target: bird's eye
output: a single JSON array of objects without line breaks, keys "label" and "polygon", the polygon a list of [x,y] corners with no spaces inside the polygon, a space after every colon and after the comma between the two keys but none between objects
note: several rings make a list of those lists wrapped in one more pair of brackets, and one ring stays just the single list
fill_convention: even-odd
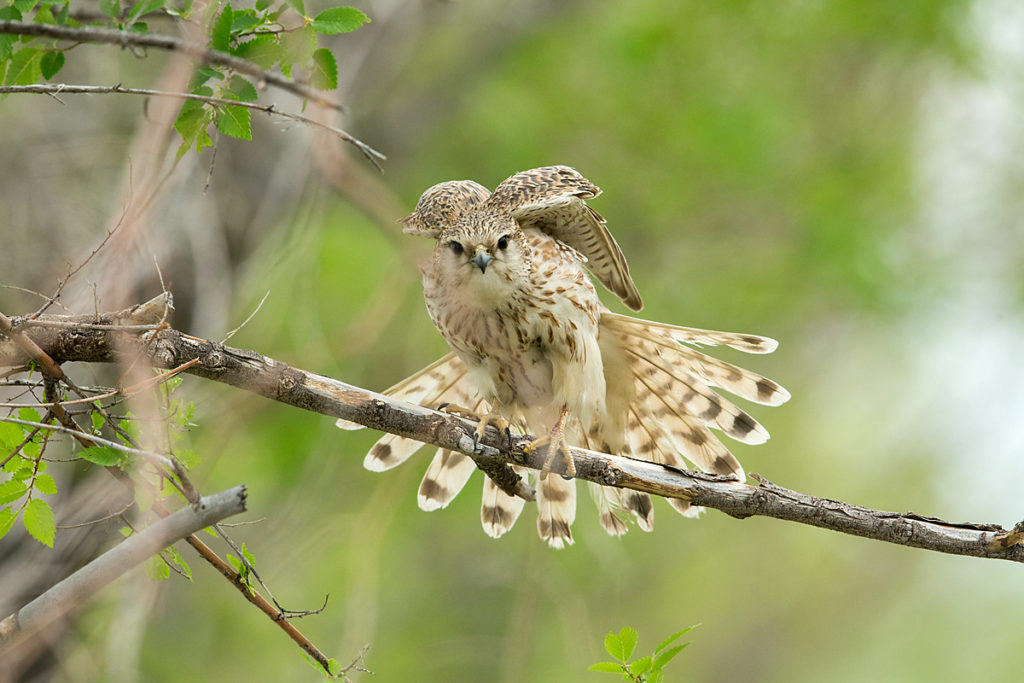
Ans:
[{"label": "bird's eye", "polygon": [[497,245],[499,249],[503,250],[507,248],[509,240],[509,238],[507,235],[503,236],[498,240]]},{"label": "bird's eye", "polygon": [[464,250],[462,244],[457,241],[453,241],[449,243],[449,246],[455,254],[459,255],[463,253]]}]

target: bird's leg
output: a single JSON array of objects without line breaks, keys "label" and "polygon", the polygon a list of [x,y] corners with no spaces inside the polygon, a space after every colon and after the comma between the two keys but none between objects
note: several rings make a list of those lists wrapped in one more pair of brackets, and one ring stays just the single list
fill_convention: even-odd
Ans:
[{"label": "bird's leg", "polygon": [[474,433],[474,452],[480,440],[484,436],[489,425],[493,425],[506,436],[506,448],[511,449],[512,437],[510,429],[510,424],[502,415],[492,412],[481,416],[469,409],[452,403],[443,403],[438,406],[438,410],[479,422]]},{"label": "bird's leg", "polygon": [[563,406],[559,417],[549,435],[541,437],[531,442],[524,447],[524,452],[529,455],[533,453],[542,447],[546,446],[547,450],[545,462],[541,469],[541,479],[545,478],[548,472],[552,471],[551,467],[556,456],[561,455],[566,465],[566,474],[570,477],[574,477],[576,473],[574,462],[570,453],[564,432],[564,424],[568,414],[568,406]]}]

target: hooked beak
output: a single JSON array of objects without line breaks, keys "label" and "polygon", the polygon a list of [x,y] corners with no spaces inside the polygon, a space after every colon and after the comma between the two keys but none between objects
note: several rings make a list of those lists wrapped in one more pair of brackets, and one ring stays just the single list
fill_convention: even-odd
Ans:
[{"label": "hooked beak", "polygon": [[483,274],[486,272],[486,268],[492,260],[492,256],[483,249],[479,249],[470,261],[473,264],[479,268]]}]

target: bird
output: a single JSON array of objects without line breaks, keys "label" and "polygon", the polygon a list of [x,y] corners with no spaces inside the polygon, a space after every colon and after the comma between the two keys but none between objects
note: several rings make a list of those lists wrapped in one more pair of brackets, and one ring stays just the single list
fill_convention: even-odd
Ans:
[{"label": "bird", "polygon": [[[716,392],[716,388],[756,403],[777,407],[791,398],[789,392],[771,379],[703,353],[702,346],[726,346],[753,354],[773,352],[778,343],[769,337],[669,325],[616,313],[603,304],[587,272],[635,312],[644,306],[623,253],[601,215],[588,204],[602,191],[570,166],[549,166],[515,173],[491,191],[472,180],[442,182],[425,190],[412,213],[402,219],[404,233],[434,240],[433,255],[421,268],[426,309],[451,352],[383,393],[432,408],[443,407],[479,420],[478,435],[489,424],[538,436],[526,449],[545,452],[544,467],[536,477],[537,532],[554,549],[573,544],[572,526],[576,516],[576,484],[568,445],[717,474],[746,480],[742,466],[711,428],[747,445],[765,442],[769,433],[749,414]],[[418,491],[418,506],[426,511],[446,507],[463,488],[476,466],[468,455],[441,448],[430,462]],[[590,484],[602,527],[612,536],[626,533],[630,518],[643,531],[653,530],[654,507],[647,493]],[[481,512],[483,530],[495,539],[508,532],[521,514],[526,501],[507,494],[485,476]],[[389,470],[411,457],[423,443],[387,433],[367,453],[363,466],[372,471]],[[668,503],[684,516],[697,517],[702,509],[678,498]]]}]

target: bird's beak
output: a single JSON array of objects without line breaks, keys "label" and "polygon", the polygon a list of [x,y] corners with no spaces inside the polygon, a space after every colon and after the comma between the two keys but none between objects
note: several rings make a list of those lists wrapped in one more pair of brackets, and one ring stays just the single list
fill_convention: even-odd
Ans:
[{"label": "bird's beak", "polygon": [[485,250],[481,247],[476,253],[474,257],[469,261],[479,268],[483,274],[486,272],[486,268],[492,260],[492,256]]}]

